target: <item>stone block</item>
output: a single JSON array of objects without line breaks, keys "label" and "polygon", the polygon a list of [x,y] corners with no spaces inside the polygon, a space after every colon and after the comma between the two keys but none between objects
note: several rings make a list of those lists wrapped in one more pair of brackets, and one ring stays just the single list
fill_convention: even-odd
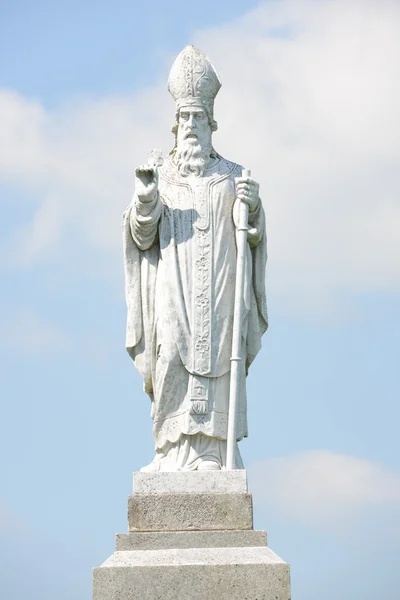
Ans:
[{"label": "stone block", "polygon": [[187,493],[191,492],[202,493],[245,493],[248,491],[247,484],[247,475],[246,470],[237,470],[225,471],[193,471],[171,472],[135,472],[133,475],[133,489],[135,493]]},{"label": "stone block", "polygon": [[128,525],[129,531],[168,531],[191,530],[244,530],[252,529],[252,495],[247,493],[174,493],[152,494],[135,494],[129,496],[128,503]]},{"label": "stone block", "polygon": [[116,551],[122,551],[150,550],[169,549],[208,548],[237,547],[265,547],[267,543],[266,531],[242,530],[232,530],[230,531],[194,531],[154,532],[141,532],[137,531],[126,534],[117,534],[116,539]]},{"label": "stone block", "polygon": [[269,549],[270,548],[216,548],[123,552],[116,552],[101,566],[93,570],[93,600],[216,600],[290,600],[290,585],[289,566]]}]

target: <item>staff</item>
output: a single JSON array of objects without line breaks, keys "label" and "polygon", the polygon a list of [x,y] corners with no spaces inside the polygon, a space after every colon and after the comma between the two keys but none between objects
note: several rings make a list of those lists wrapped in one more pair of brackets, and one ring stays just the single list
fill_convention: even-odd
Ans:
[{"label": "staff", "polygon": [[[236,452],[236,435],[237,409],[240,391],[240,381],[242,372],[241,363],[243,359],[241,355],[241,329],[243,320],[245,264],[247,245],[248,217],[248,206],[245,202],[241,201],[239,205],[239,216],[237,230],[237,263],[235,288],[234,311],[232,343],[230,382],[229,409],[227,439],[227,447],[226,468],[229,470],[236,469],[236,463],[235,458]],[[242,177],[251,177],[251,171],[249,170],[242,170]]]}]

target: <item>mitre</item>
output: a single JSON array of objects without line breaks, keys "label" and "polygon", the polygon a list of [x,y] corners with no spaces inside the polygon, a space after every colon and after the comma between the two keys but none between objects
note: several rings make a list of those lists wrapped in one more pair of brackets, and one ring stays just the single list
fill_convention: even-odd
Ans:
[{"label": "mitre", "polygon": [[206,110],[211,121],[213,121],[213,110],[214,100],[221,86],[221,84],[218,74],[205,53],[191,45],[187,45],[179,54],[175,60],[171,69],[168,81],[168,89],[175,100],[177,109],[183,106],[193,105],[202,106]]}]

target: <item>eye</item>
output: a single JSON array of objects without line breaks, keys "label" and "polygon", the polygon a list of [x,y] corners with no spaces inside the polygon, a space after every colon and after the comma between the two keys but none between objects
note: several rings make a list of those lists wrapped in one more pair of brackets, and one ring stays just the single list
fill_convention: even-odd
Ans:
[{"label": "eye", "polygon": [[204,120],[205,116],[205,114],[203,113],[197,113],[196,118],[196,119],[200,121]]},{"label": "eye", "polygon": [[189,117],[188,113],[181,113],[180,116],[182,120],[187,121]]}]

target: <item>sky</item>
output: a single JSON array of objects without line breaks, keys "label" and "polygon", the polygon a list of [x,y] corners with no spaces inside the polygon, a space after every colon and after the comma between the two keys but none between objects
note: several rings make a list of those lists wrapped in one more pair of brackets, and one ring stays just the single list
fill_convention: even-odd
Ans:
[{"label": "sky", "polygon": [[399,355],[400,325],[400,76],[400,4],[395,0],[303,0],[191,2],[85,1],[0,0],[0,253],[1,285],[0,310],[1,356],[0,597],[12,600],[63,600],[91,598],[91,571],[114,551],[114,533],[126,531],[126,501],[132,489],[132,473],[151,461],[153,450],[148,398],[124,348],[125,311],[120,218],[132,196],[135,166],[146,161],[153,147],[171,150],[174,104],[167,91],[167,77],[175,55],[189,42],[207,52],[222,79],[222,87],[214,106],[219,128],[213,144],[223,156],[248,167],[259,182],[267,218],[269,255],[267,285],[270,326],[248,378],[249,438],[240,444],[255,505],[255,528],[268,530],[269,547],[291,564],[292,594],[296,600],[374,600],[380,597],[400,598],[398,560],[400,550]]}]

